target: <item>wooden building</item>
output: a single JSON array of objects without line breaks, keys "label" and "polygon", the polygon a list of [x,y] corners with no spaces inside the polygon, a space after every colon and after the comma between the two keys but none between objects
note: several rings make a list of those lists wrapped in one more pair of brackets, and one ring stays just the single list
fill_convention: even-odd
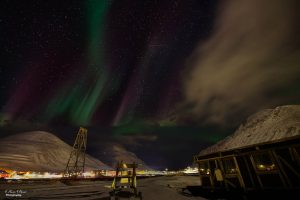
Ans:
[{"label": "wooden building", "polygon": [[198,164],[200,179],[200,185],[204,188],[215,190],[221,189],[230,191],[235,189],[247,191],[252,190],[279,189],[300,189],[300,136],[295,136],[295,137],[274,141],[266,143],[262,143],[224,151],[211,153],[203,155],[198,155],[194,156],[194,162]]}]

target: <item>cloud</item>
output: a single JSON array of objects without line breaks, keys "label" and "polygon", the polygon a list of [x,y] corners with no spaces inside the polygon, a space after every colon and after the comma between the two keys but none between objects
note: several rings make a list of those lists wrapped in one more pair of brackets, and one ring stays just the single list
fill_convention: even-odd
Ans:
[{"label": "cloud", "polygon": [[12,120],[11,115],[4,113],[0,113],[0,136],[2,137],[12,134],[29,131],[43,130],[47,131],[51,131],[51,130],[48,124],[35,121],[36,120],[20,119],[22,118],[17,119],[13,119]]},{"label": "cloud", "polygon": [[150,135],[123,135],[118,137],[117,140],[121,143],[125,145],[132,146],[140,146],[144,144],[146,142],[152,142],[156,141],[158,137],[156,135],[152,135],[148,134]]},{"label": "cloud", "polygon": [[188,112],[200,121],[200,119],[205,123],[214,123],[218,124],[235,123],[244,117],[260,109],[285,103],[294,102],[300,99],[299,79],[300,75],[300,32],[299,23],[300,15],[298,11],[300,7],[298,0],[289,0],[285,1],[277,0],[233,0],[225,2],[220,6],[213,33],[210,38],[199,46],[187,62],[187,73],[185,74],[184,85],[185,104],[188,105]]}]

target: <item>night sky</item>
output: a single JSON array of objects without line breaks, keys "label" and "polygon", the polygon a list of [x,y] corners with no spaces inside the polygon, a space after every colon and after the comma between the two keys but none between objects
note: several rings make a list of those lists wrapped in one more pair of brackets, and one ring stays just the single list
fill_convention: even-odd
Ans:
[{"label": "night sky", "polygon": [[285,104],[300,104],[300,53],[299,2],[295,0],[237,1],[191,0],[164,1],[154,0],[145,1],[135,0],[27,1],[2,0],[0,4],[0,105],[1,135],[28,130],[49,130],[71,145],[79,125],[89,128],[89,144],[88,153],[95,156],[102,142],[112,141],[122,145],[134,152],[150,166],[157,168],[178,168],[187,166],[191,162],[193,154],[231,133],[251,114],[259,110]]}]

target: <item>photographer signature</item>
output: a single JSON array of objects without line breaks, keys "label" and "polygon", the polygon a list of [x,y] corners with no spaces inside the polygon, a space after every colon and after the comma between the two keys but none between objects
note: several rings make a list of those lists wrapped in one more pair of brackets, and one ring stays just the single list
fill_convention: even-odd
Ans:
[{"label": "photographer signature", "polygon": [[22,195],[27,193],[27,191],[19,189],[15,190],[9,189],[10,190],[5,190],[5,195],[8,197],[21,197]]}]

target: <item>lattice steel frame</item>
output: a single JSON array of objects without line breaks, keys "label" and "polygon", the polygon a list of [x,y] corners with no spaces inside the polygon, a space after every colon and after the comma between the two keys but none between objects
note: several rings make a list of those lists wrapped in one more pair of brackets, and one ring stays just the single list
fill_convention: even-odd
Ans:
[{"label": "lattice steel frame", "polygon": [[74,143],[73,148],[70,154],[69,161],[68,159],[67,165],[64,172],[64,177],[75,177],[82,176],[84,172],[85,162],[85,154],[87,143],[87,129],[82,127],[81,126],[77,134],[76,139]]}]

